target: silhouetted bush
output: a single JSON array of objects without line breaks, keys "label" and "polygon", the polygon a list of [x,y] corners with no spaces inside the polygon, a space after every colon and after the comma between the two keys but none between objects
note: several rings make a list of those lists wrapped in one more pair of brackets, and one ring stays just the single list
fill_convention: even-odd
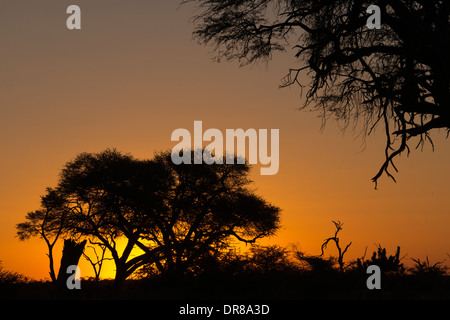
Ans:
[{"label": "silhouetted bush", "polygon": [[29,281],[27,277],[19,273],[8,271],[3,269],[2,263],[0,260],[0,284],[4,285],[7,284],[14,284],[26,282]]},{"label": "silhouetted bush", "polygon": [[364,258],[358,258],[356,262],[356,267],[358,270],[365,271],[369,265],[377,265],[381,270],[382,274],[403,274],[406,270],[405,266],[399,261],[401,260],[400,255],[400,248],[398,245],[395,255],[390,255],[388,258],[387,254],[386,249],[381,247],[381,245],[378,245],[377,251],[374,251],[372,256],[370,260],[364,260]]},{"label": "silhouetted bush", "polygon": [[[261,274],[279,272],[295,271],[299,268],[290,258],[290,253],[288,249],[277,245],[264,246],[254,245],[247,252],[242,253],[234,248],[224,251],[210,252],[206,253],[186,270],[184,276],[192,276],[218,274],[227,274],[232,275],[256,273]],[[144,266],[135,272],[135,279],[166,277],[171,275],[162,273],[152,264]]]},{"label": "silhouetted bush", "polygon": [[431,265],[428,259],[428,257],[427,256],[425,261],[420,261],[420,259],[412,259],[415,263],[413,267],[408,269],[412,275],[421,276],[442,276],[446,275],[448,268],[448,267],[440,265],[445,261],[436,262],[435,264]]},{"label": "silhouetted bush", "polygon": [[309,271],[318,273],[333,272],[337,271],[336,267],[336,258],[332,257],[327,258],[320,256],[309,255],[301,251],[296,251],[294,254],[296,258],[297,258],[304,269]]},{"label": "silhouetted bush", "polygon": [[252,247],[247,255],[247,265],[248,271],[255,272],[263,273],[278,272],[290,271],[294,270],[296,266],[294,264],[289,258],[289,253],[288,249],[277,245],[272,245],[270,246],[256,246]]}]

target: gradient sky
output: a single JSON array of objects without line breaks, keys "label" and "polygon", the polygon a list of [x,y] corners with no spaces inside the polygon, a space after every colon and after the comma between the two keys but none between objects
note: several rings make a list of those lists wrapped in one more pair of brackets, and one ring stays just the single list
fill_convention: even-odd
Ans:
[{"label": "gradient sky", "polygon": [[[36,239],[21,243],[15,236],[15,224],[23,222],[26,212],[38,209],[40,197],[47,187],[55,186],[61,166],[81,152],[99,152],[111,146],[141,158],[151,158],[154,152],[172,148],[176,143],[170,141],[172,131],[178,128],[193,130],[193,120],[203,120],[203,128],[233,129],[237,128],[280,129],[280,170],[276,176],[260,176],[256,167],[251,173],[257,193],[282,209],[282,228],[277,236],[261,243],[287,246],[292,243],[310,254],[319,254],[323,240],[335,233],[331,220],[344,221],[341,243],[353,242],[346,256],[347,260],[362,256],[367,246],[369,256],[379,243],[392,254],[398,244],[407,265],[414,258],[449,261],[450,243],[448,232],[450,220],[448,187],[450,148],[444,132],[433,132],[436,151],[426,146],[423,152],[413,151],[408,159],[405,154],[395,162],[399,171],[396,184],[383,176],[376,191],[370,179],[375,175],[384,158],[384,134],[381,127],[364,142],[349,129],[343,133],[333,119],[320,131],[322,121],[316,113],[296,110],[302,105],[299,87],[279,89],[280,80],[295,63],[292,51],[275,55],[270,63],[239,68],[237,63],[211,61],[213,49],[200,46],[192,38],[194,8],[189,5],[178,8],[179,1],[148,0],[114,1],[65,1],[57,0],[35,1],[2,0],[0,4],[0,151],[0,259],[7,270],[19,272],[36,279],[48,278],[48,262],[45,243]],[[66,27],[66,8],[72,4],[80,5],[82,12],[82,30],[69,31]],[[91,274],[90,266],[82,262],[82,277]],[[108,268],[103,276],[113,276],[112,270]],[[56,259],[58,269],[60,254],[57,250]],[[336,254],[331,245],[328,254]]]}]

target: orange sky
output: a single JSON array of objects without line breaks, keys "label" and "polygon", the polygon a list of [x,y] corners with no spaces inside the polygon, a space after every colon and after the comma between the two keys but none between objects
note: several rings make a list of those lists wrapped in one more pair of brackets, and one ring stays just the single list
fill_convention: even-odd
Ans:
[{"label": "orange sky", "polygon": [[[450,222],[448,192],[450,148],[444,132],[433,132],[436,149],[433,154],[428,145],[423,152],[414,151],[409,158],[402,156],[396,163],[399,169],[396,184],[385,178],[380,180],[379,189],[375,191],[370,179],[377,171],[383,160],[384,134],[381,128],[363,144],[349,129],[343,134],[331,119],[324,131],[320,132],[321,120],[316,113],[296,111],[302,102],[299,88],[278,89],[280,80],[295,63],[292,52],[275,56],[268,66],[263,64],[240,68],[234,63],[212,63],[211,48],[202,47],[192,40],[192,24],[188,21],[194,11],[189,5],[178,8],[178,1],[75,1],[82,9],[82,31],[69,31],[66,27],[66,8],[74,1],[25,1],[3,0],[0,5],[0,37],[2,45],[0,67],[0,256],[5,268],[38,279],[47,277],[48,269],[45,244],[37,240],[21,242],[15,237],[15,225],[24,221],[25,213],[38,208],[40,196],[48,186],[55,186],[59,171],[65,163],[81,152],[98,152],[112,146],[139,157],[151,158],[155,151],[172,148],[176,143],[170,141],[172,131],[178,128],[193,130],[193,120],[203,120],[203,128],[280,129],[280,170],[276,176],[261,176],[255,168],[252,176],[259,194],[282,209],[282,228],[277,236],[262,243],[277,243],[284,246],[294,243],[309,254],[319,254],[322,241],[334,232],[331,220],[343,220],[342,242],[353,242],[347,254],[349,259],[362,256],[367,245],[369,255],[378,243],[392,252],[400,245],[407,264],[410,258],[424,259],[428,255],[431,261],[444,260],[450,252],[448,229]],[[82,262],[82,277],[91,273],[90,267]],[[113,276],[111,268],[103,276]]]}]

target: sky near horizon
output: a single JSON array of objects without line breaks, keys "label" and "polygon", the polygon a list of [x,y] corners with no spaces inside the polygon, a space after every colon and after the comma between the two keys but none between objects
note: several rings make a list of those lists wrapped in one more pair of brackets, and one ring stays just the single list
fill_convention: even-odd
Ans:
[{"label": "sky near horizon", "polygon": [[[395,161],[400,173],[395,174],[397,184],[383,176],[376,191],[371,180],[384,160],[384,132],[380,129],[363,141],[349,128],[343,132],[332,118],[321,131],[322,120],[317,113],[297,110],[303,101],[298,87],[278,88],[282,78],[296,62],[292,51],[274,55],[272,61],[240,68],[236,62],[212,62],[212,48],[200,46],[192,37],[194,8],[190,5],[179,6],[179,1],[55,1],[21,1],[3,0],[0,4],[0,40],[2,46],[0,64],[0,257],[4,268],[38,280],[48,277],[48,262],[45,243],[37,239],[21,242],[15,236],[15,224],[25,221],[25,214],[38,208],[40,197],[47,187],[55,186],[62,166],[81,152],[99,152],[107,148],[116,148],[140,158],[151,158],[155,152],[172,148],[171,134],[175,129],[185,128],[193,132],[194,120],[201,120],[205,129],[280,129],[280,166],[277,175],[261,176],[256,168],[252,169],[253,188],[268,201],[282,208],[282,227],[277,236],[263,240],[262,244],[297,245],[302,251],[319,255],[322,241],[334,233],[333,219],[345,223],[340,235],[343,243],[352,242],[345,260],[363,256],[366,246],[369,256],[379,243],[393,254],[398,245],[405,262],[428,256],[431,262],[450,260],[450,238],[448,234],[450,219],[448,190],[450,147],[444,131],[432,131],[435,151],[427,144],[423,151],[413,149],[410,156],[403,155]],[[82,30],[68,30],[66,9],[71,3],[80,6],[82,14]],[[92,273],[89,265],[83,261],[82,277]],[[112,266],[103,276],[113,277]],[[334,248],[329,245],[328,254],[335,254]]]}]

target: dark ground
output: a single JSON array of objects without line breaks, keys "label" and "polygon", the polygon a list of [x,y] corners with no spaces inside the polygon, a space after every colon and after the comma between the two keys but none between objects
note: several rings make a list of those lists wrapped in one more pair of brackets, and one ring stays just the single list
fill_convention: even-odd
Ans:
[{"label": "dark ground", "polygon": [[128,280],[120,286],[116,286],[112,280],[103,280],[98,283],[92,280],[81,280],[81,290],[67,290],[66,294],[57,296],[53,284],[49,282],[31,282],[11,284],[0,284],[0,299],[59,299],[104,300],[119,299],[123,300],[146,299],[176,300],[229,299],[237,300],[248,299],[269,300],[328,299],[373,300],[371,299],[394,300],[404,299],[411,300],[450,300],[450,275],[438,276],[384,275],[381,279],[381,289],[368,290],[366,286],[367,276],[362,274],[345,273],[279,272],[269,273],[241,274],[236,276],[221,273],[194,277],[187,277],[177,280],[161,278],[136,280]]}]

